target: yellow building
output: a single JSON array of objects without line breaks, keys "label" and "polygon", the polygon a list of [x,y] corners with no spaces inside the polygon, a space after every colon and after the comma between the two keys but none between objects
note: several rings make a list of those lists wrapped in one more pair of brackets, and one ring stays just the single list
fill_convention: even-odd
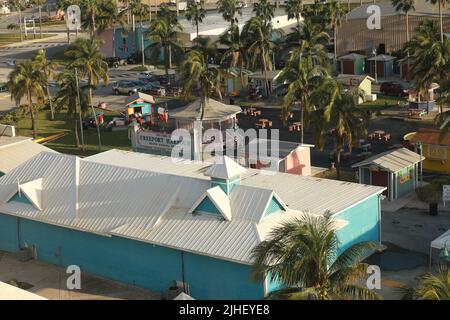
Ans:
[{"label": "yellow building", "polygon": [[367,101],[372,101],[376,100],[376,95],[372,93],[372,83],[376,80],[371,77],[367,75],[355,75],[339,74],[335,79],[342,84],[344,88],[351,90],[358,88],[365,97],[358,97],[358,104],[361,104]]},{"label": "yellow building", "polygon": [[445,173],[450,173],[450,134],[446,134],[440,142],[439,137],[440,133],[439,130],[433,129],[419,129],[419,131],[408,134],[404,136],[404,140],[414,146],[414,150],[420,154],[420,149],[425,159],[423,162],[423,170],[425,171]]}]

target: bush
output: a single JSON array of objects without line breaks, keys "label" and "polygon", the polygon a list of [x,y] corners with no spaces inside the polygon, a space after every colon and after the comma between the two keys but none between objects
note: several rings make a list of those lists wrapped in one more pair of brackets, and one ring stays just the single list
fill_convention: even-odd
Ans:
[{"label": "bush", "polygon": [[148,68],[144,66],[145,67],[141,66],[137,66],[132,68],[128,71],[148,71]]},{"label": "bush", "polygon": [[442,201],[442,191],[443,185],[447,185],[450,184],[450,177],[441,177],[433,180],[427,185],[420,187],[416,188],[416,193],[419,199],[420,200],[427,203],[436,203]]}]

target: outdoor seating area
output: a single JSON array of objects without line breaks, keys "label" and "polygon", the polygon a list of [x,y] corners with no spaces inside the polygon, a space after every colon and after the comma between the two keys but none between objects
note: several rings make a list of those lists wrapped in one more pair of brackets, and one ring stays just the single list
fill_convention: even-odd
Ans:
[{"label": "outdoor seating area", "polygon": [[387,142],[389,142],[391,138],[391,134],[382,130],[376,130],[368,135],[368,139],[372,141]]},{"label": "outdoor seating area", "polygon": [[256,108],[252,107],[247,107],[249,108],[244,108],[243,113],[245,115],[253,116],[254,117],[261,116],[262,112]]},{"label": "outdoor seating area", "polygon": [[259,119],[257,123],[255,124],[256,128],[260,129],[267,128],[272,128],[272,121],[271,121],[267,119]]},{"label": "outdoor seating area", "polygon": [[295,122],[291,125],[289,125],[289,132],[297,131],[301,131],[302,123],[300,122]]}]

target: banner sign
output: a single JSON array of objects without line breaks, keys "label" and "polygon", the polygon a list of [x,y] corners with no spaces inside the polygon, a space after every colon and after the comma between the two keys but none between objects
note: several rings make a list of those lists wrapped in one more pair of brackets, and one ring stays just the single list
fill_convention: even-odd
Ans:
[{"label": "banner sign", "polygon": [[145,147],[149,147],[158,149],[171,150],[172,148],[180,143],[184,143],[190,145],[189,141],[184,142],[180,139],[181,140],[172,140],[171,134],[155,132],[147,131],[141,131],[137,133],[137,143],[141,146]]}]

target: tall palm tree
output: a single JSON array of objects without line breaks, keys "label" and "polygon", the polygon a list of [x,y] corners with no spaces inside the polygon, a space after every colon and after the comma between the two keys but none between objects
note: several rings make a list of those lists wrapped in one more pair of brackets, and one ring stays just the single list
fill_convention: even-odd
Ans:
[{"label": "tall palm tree", "polygon": [[264,22],[270,22],[271,20],[274,16],[274,11],[275,9],[273,5],[271,4],[269,0],[260,0],[259,2],[254,4],[253,11],[254,12],[256,16],[260,17]]},{"label": "tall palm tree", "polygon": [[273,40],[273,36],[276,32],[272,26],[271,21],[264,21],[261,17],[257,16],[251,18],[244,26],[242,32],[245,36],[248,48],[248,53],[252,58],[252,64],[254,68],[258,63],[265,78],[265,89],[266,95],[269,95],[271,91],[268,80],[267,71],[272,69],[271,50],[275,47],[275,43]]},{"label": "tall palm tree", "polygon": [[40,34],[40,38],[42,38],[42,6],[45,4],[46,0],[32,0],[32,3],[38,7],[39,17],[39,22]]},{"label": "tall palm tree", "polygon": [[117,25],[124,28],[127,24],[126,15],[128,12],[128,10],[119,11],[117,0],[113,2],[107,2],[103,10],[98,18],[98,31],[102,31],[108,28],[112,28],[112,56],[116,58],[116,31]]},{"label": "tall palm tree", "polygon": [[145,49],[144,40],[143,21],[145,16],[149,13],[150,9],[148,5],[143,3],[143,0],[132,0],[129,5],[129,9],[133,16],[138,16],[140,20],[140,31],[141,37],[140,41],[141,45],[141,64],[143,68],[145,65],[145,52],[144,54]]},{"label": "tall palm tree", "polygon": [[25,1],[23,0],[9,0],[9,2],[8,2],[11,7],[12,8],[17,10],[19,14],[19,22],[20,36],[22,42],[23,40],[23,28],[22,11],[26,8]]},{"label": "tall palm tree", "polygon": [[150,27],[150,31],[146,34],[152,41],[149,47],[151,60],[158,61],[162,50],[164,57],[165,72],[168,77],[171,66],[173,53],[180,54],[182,53],[182,49],[178,41],[177,35],[177,31],[181,31],[181,26],[178,24],[173,25],[169,23],[165,20],[161,18],[157,18],[152,21]]},{"label": "tall palm tree", "polygon": [[[88,113],[87,92],[87,87],[79,88],[79,83],[77,84],[78,79],[75,74],[74,70],[66,70],[58,74],[57,78],[58,86],[58,90],[56,94],[56,99],[58,103],[58,108],[66,108],[68,118],[74,121],[74,138],[76,147],[79,147],[80,143],[78,136],[78,121],[80,125],[81,134],[83,134],[82,125],[82,118]],[[78,88],[80,93],[80,103],[78,100]],[[81,141],[84,141],[83,135]]]},{"label": "tall palm tree", "polygon": [[193,49],[202,53],[204,57],[205,65],[206,63],[206,68],[209,68],[209,60],[212,56],[213,59],[217,53],[217,46],[216,42],[212,41],[210,37],[206,36],[202,36],[195,38],[193,41]]},{"label": "tall palm tree", "polygon": [[411,290],[408,290],[407,295],[403,298],[408,299],[435,300],[450,300],[450,271],[447,265],[439,265],[436,271],[428,273],[421,277],[417,286]]},{"label": "tall palm tree", "polygon": [[35,109],[33,103],[33,97],[35,97],[38,103],[43,100],[44,93],[44,89],[42,86],[44,76],[41,70],[37,69],[31,60],[27,60],[17,64],[8,76],[8,80],[7,84],[8,90],[11,94],[11,99],[15,101],[16,105],[20,105],[23,98],[27,98],[27,104],[31,119],[32,126],[31,127],[33,133],[33,137],[36,137],[37,131]]},{"label": "tall palm tree", "polygon": [[450,0],[427,0],[427,2],[429,2],[434,5],[436,5],[437,3],[439,10],[440,28],[440,38],[441,42],[444,42],[444,38],[443,21],[443,11],[445,10],[446,6],[446,5],[450,3]]},{"label": "tall palm tree", "polygon": [[202,102],[201,114],[200,119],[202,121],[204,117],[204,108],[210,97],[213,90],[221,98],[219,75],[219,70],[214,67],[207,68],[206,65],[203,54],[197,50],[193,50],[188,53],[186,58],[180,66],[180,75],[184,84],[182,94],[185,99],[189,98],[194,88],[199,87],[200,98]]},{"label": "tall palm tree", "polygon": [[430,20],[426,20],[419,25],[412,40],[405,44],[404,50],[407,54],[410,62],[410,73],[418,88],[421,95],[427,96],[432,83],[436,82],[443,87],[444,83],[448,78],[450,74],[450,39],[446,38],[441,42],[438,29],[439,28],[436,22]]},{"label": "tall palm tree", "polygon": [[345,10],[341,4],[340,1],[335,1],[335,0],[327,4],[327,14],[331,25],[332,25],[334,33],[334,64],[336,63],[337,55],[337,40],[338,28],[340,27],[345,16]]},{"label": "tall palm tree", "polygon": [[202,23],[206,15],[206,10],[202,8],[199,4],[194,1],[189,3],[186,10],[185,15],[188,20],[192,22],[192,25],[196,27],[197,39],[199,36],[199,23]]},{"label": "tall palm tree", "polygon": [[324,46],[330,41],[330,37],[328,33],[321,30],[320,26],[314,23],[309,18],[304,21],[303,26],[293,28],[293,31],[286,36],[284,43],[284,51],[287,52],[295,51],[309,57],[315,57],[319,64],[325,67],[329,65],[326,47]]},{"label": "tall palm tree", "polygon": [[41,71],[43,75],[43,82],[42,84],[46,91],[46,95],[48,99],[51,112],[51,119],[54,120],[54,111],[52,99],[49,86],[49,81],[55,78],[57,66],[57,63],[46,58],[46,50],[40,49],[32,60],[34,64],[36,69]]},{"label": "tall palm tree", "polygon": [[396,11],[401,11],[405,13],[406,17],[406,35],[407,41],[410,41],[410,37],[409,18],[409,12],[411,11],[415,11],[415,0],[391,0],[393,6],[395,7]]},{"label": "tall palm tree", "polygon": [[306,213],[271,230],[267,239],[263,241],[253,249],[253,280],[262,281],[267,277],[283,285],[284,289],[273,292],[268,298],[283,299],[317,299],[321,300],[338,299],[380,299],[377,294],[366,287],[359,285],[357,282],[367,277],[367,265],[360,262],[368,251],[374,249],[375,245],[370,242],[359,242],[340,253],[339,242],[335,228],[335,224],[330,213],[327,212],[323,215],[314,215]]},{"label": "tall palm tree", "polygon": [[304,7],[303,0],[288,0],[288,1],[285,6],[285,10],[288,15],[288,20],[292,19],[296,19],[297,23],[297,27],[300,28],[300,22],[301,14],[303,13]]},{"label": "tall palm tree", "polygon": [[242,10],[238,5],[238,0],[218,0],[216,4],[217,6],[218,12],[221,13],[224,20],[231,23],[231,28],[233,28],[234,24],[238,23],[238,20],[237,15],[242,15]]},{"label": "tall palm tree", "polygon": [[221,61],[222,65],[226,63],[227,67],[237,67],[238,65],[240,71],[241,83],[243,83],[243,70],[246,66],[249,59],[247,53],[247,48],[246,44],[244,40],[244,35],[240,31],[238,25],[234,25],[227,29],[224,33],[219,36],[218,41],[221,44],[225,45],[228,49],[223,53]]},{"label": "tall palm tree", "polygon": [[302,57],[302,52],[292,52],[285,67],[282,71],[279,77],[279,82],[284,84],[287,88],[287,92],[283,98],[282,113],[284,120],[287,120],[287,116],[292,109],[297,105],[300,109],[300,119],[301,125],[300,138],[300,142],[304,144],[304,127],[307,122],[309,113],[314,110],[314,104],[312,100],[312,93],[316,90],[321,77],[326,76],[327,73],[325,69],[312,63],[312,57]]},{"label": "tall palm tree", "polygon": [[359,89],[355,90],[344,91],[343,86],[334,79],[329,77],[323,79],[322,83],[314,93],[312,99],[315,103],[318,109],[314,113],[312,121],[314,126],[315,138],[315,142],[319,149],[323,149],[325,137],[331,133],[333,141],[337,172],[337,178],[340,179],[341,151],[346,144],[351,154],[354,140],[366,135],[369,120],[369,116],[357,106],[358,101],[363,95]]},{"label": "tall palm tree", "polygon": [[81,75],[87,78],[88,86],[88,105],[91,106],[97,129],[98,141],[98,149],[100,152],[102,147],[101,140],[100,129],[93,103],[93,89],[97,87],[102,79],[105,85],[107,85],[109,81],[109,77],[107,72],[108,68],[108,65],[104,57],[101,52],[102,41],[97,39],[89,40],[80,38],[75,41],[75,43],[65,51],[65,55],[71,60],[68,66],[70,68],[76,68],[80,71]]}]

